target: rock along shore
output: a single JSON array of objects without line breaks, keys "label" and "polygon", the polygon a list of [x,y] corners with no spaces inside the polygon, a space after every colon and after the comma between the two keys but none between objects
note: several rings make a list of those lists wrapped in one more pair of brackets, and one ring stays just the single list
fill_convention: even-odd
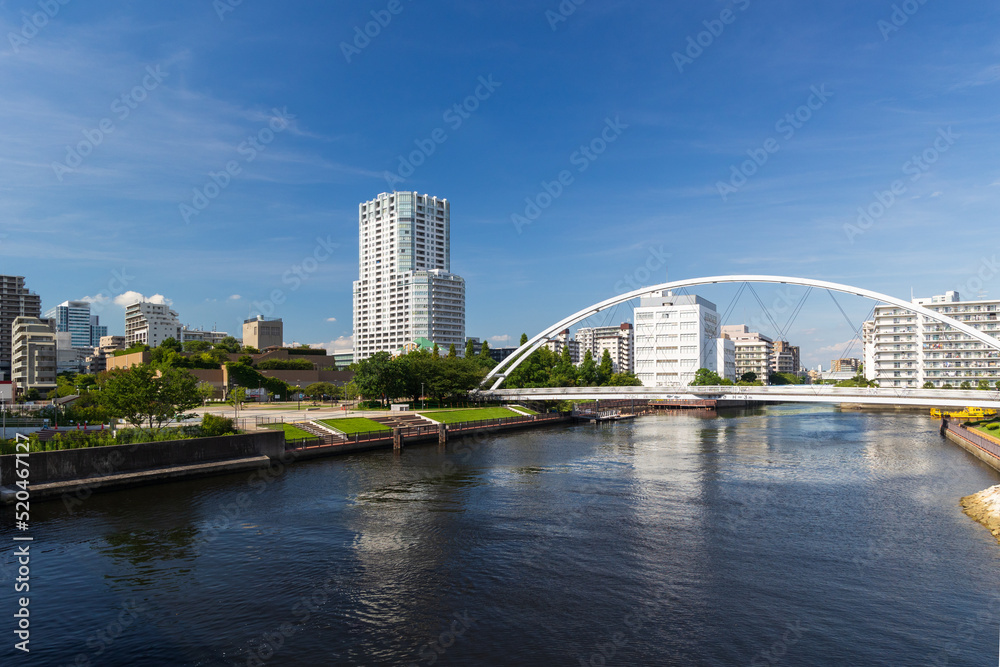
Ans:
[{"label": "rock along shore", "polygon": [[965,514],[988,528],[994,536],[1000,541],[1000,485],[996,485],[989,488],[962,498],[960,502]]}]

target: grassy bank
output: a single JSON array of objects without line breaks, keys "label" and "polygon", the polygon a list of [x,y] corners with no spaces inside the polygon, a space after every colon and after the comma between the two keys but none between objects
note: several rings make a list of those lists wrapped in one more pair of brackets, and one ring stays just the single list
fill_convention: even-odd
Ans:
[{"label": "grassy bank", "polygon": [[392,429],[378,422],[365,418],[335,418],[333,419],[318,420],[323,424],[349,435],[372,431],[387,431]]},{"label": "grassy bank", "polygon": [[435,421],[448,424],[490,419],[500,419],[514,417],[524,417],[510,409],[495,407],[491,408],[461,409],[444,411],[426,412],[417,412],[427,418]]}]

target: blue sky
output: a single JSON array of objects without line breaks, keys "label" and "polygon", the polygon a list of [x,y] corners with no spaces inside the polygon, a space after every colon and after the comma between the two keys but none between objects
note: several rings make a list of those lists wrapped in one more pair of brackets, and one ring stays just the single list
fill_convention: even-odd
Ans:
[{"label": "blue sky", "polygon": [[[467,333],[504,344],[622,290],[626,277],[644,282],[733,273],[779,274],[832,280],[904,297],[961,289],[1000,298],[1000,268],[993,270],[1000,194],[1000,8],[990,4],[860,2],[562,2],[511,2],[382,0],[344,3],[181,0],[164,3],[0,0],[0,273],[24,275],[45,306],[89,296],[113,333],[124,329],[120,295],[129,291],[170,300],[186,324],[236,332],[255,303],[285,320],[286,339],[349,349],[352,280],[357,276],[357,204],[390,189],[386,171],[408,176],[395,187],[449,198],[452,204],[452,270],[468,280]],[[813,294],[787,333],[811,366],[828,363],[853,335],[828,296]],[[734,287],[698,290],[732,314],[727,323],[766,319],[752,296],[731,305]],[[841,301],[856,326],[873,304],[843,296]],[[367,41],[355,36],[377,17],[385,24]],[[777,298],[778,288],[756,287],[766,306]],[[420,149],[412,175],[399,164]],[[511,217],[527,211],[536,218],[518,227]],[[630,317],[624,308],[593,321]],[[876,214],[858,224],[859,207]],[[647,260],[658,272],[644,280]],[[547,205],[535,212],[526,199]]]}]

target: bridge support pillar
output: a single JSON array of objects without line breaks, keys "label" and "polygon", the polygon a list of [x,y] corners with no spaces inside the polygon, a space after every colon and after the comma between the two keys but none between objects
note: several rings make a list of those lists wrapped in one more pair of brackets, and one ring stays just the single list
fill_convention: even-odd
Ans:
[{"label": "bridge support pillar", "polygon": [[399,427],[394,427],[392,432],[393,446],[394,451],[399,452],[403,449],[404,441],[403,436]]},{"label": "bridge support pillar", "polygon": [[442,446],[446,444],[447,440],[447,425],[441,422],[438,426],[438,444]]}]

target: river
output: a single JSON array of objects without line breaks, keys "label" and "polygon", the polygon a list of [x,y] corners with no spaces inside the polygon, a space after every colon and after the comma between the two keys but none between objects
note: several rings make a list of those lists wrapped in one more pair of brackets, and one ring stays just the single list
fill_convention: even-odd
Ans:
[{"label": "river", "polygon": [[[559,426],[451,442],[445,452],[432,445],[298,463],[263,479],[246,473],[95,495],[70,511],[59,501],[33,504],[30,575],[31,653],[13,650],[15,550],[6,546],[1,564],[3,626],[0,665],[963,665],[996,664],[1000,626],[1000,547],[987,530],[961,514],[958,498],[1000,482],[1000,475],[937,434],[938,423],[925,416],[843,413],[830,406],[783,406],[710,418],[687,414],[651,416],[611,425]],[[0,541],[12,545],[12,509],[4,508]]]}]

